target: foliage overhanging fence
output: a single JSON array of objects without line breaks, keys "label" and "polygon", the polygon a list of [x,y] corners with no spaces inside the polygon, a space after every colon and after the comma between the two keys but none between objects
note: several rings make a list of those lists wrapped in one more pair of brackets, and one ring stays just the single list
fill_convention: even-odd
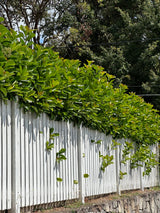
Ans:
[{"label": "foliage overhanging fence", "polygon": [[[121,190],[142,189],[145,187],[157,186],[159,182],[158,169],[158,165],[154,168],[149,176],[142,176],[143,168],[136,168],[131,170],[129,161],[123,165],[120,163],[122,159],[122,148],[125,144],[125,140],[117,140],[122,144],[112,149],[112,137],[88,128],[75,126],[71,123],[67,122],[50,120],[46,114],[42,114],[38,117],[34,114],[30,112],[24,113],[19,107],[17,103],[8,101],[6,105],[2,100],[0,103],[0,133],[1,137],[0,150],[0,210],[12,209],[12,212],[20,213],[20,207],[32,206],[66,200],[79,198],[83,203],[85,197],[116,192],[120,193]],[[102,156],[108,155],[113,157],[113,162],[103,172],[101,168],[102,164]],[[54,148],[51,150],[46,150],[46,142],[51,139],[50,130],[54,128],[54,133],[59,133],[59,136],[53,134],[54,140]],[[154,153],[158,152],[158,148],[156,144],[150,148]],[[128,173],[120,180],[120,171]]]}]

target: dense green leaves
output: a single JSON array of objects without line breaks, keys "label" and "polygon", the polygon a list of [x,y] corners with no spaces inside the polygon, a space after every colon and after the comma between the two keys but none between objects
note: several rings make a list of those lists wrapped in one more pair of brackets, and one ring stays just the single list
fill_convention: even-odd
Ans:
[{"label": "dense green leaves", "polygon": [[[160,140],[160,122],[159,116],[150,104],[145,103],[143,99],[135,95],[134,93],[126,94],[127,87],[121,84],[118,89],[113,87],[114,76],[107,74],[102,67],[96,65],[91,62],[81,67],[79,60],[69,60],[60,58],[58,54],[51,49],[42,47],[36,44],[28,42],[28,37],[31,38],[34,34],[27,28],[23,28],[23,33],[17,34],[13,31],[8,30],[0,24],[0,97],[5,100],[9,99],[14,101],[17,95],[20,105],[26,110],[32,110],[38,114],[44,112],[48,114],[52,119],[63,120],[69,120],[79,124],[81,123],[86,126],[110,134],[115,138],[129,138],[140,144],[152,145]],[[51,139],[58,135],[51,130],[50,135]]]}]

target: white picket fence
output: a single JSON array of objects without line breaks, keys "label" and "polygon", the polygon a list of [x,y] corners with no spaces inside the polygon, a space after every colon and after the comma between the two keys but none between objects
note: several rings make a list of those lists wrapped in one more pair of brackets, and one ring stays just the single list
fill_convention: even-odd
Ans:
[{"label": "white picket fence", "polygon": [[0,210],[9,209],[11,208],[11,159],[11,134],[11,104],[9,101],[6,106],[4,103],[5,102],[0,102]]},{"label": "white picket fence", "polygon": [[[122,149],[125,140],[118,141],[123,144],[116,149],[111,149],[112,137],[96,131],[83,127],[78,127],[68,122],[61,122],[50,120],[46,114],[43,114],[38,117],[34,114],[29,112],[25,113],[19,107],[16,102],[8,102],[5,105],[3,101],[0,101],[0,186],[0,210],[11,209],[11,212],[19,213],[21,207],[31,206],[50,203],[54,202],[79,198],[83,203],[86,196],[92,196],[116,192],[120,193],[121,190],[142,189],[145,187],[150,187],[159,185],[158,167],[154,168],[149,177],[142,177],[142,168],[130,170],[129,162],[125,165],[121,165]],[[104,172],[100,169],[102,160],[99,156],[99,151],[104,155],[108,154],[114,156],[114,164],[109,165]],[[49,139],[50,128],[54,128],[54,132],[59,134],[54,141],[55,147],[50,151],[46,151],[46,143]],[[56,162],[56,153],[63,148],[67,149],[65,155],[67,159],[60,162]],[[120,180],[119,175],[120,170],[128,172],[124,179]],[[101,144],[92,143],[91,140],[102,140]],[[153,146],[153,151],[158,153],[158,146]],[[89,174],[88,178],[84,178],[84,174]],[[57,178],[62,178],[62,181],[57,181]]]}]

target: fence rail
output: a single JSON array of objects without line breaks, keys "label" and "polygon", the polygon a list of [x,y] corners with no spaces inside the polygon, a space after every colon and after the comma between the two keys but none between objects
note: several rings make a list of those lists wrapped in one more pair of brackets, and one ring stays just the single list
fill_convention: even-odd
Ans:
[{"label": "fence rail", "polygon": [[[124,144],[125,140],[120,140],[121,145],[116,149],[111,149],[112,143],[112,137],[88,128],[75,126],[71,123],[61,121],[61,122],[50,120],[46,114],[41,114],[38,118],[31,112],[24,113],[19,107],[16,102],[8,102],[5,105],[2,100],[0,103],[0,153],[0,210],[10,209],[15,213],[19,213],[21,207],[31,206],[78,198],[83,202],[85,197],[116,192],[120,193],[121,190],[129,190],[155,186],[159,185],[158,167],[154,168],[149,177],[143,177],[141,168],[131,170],[129,162],[125,165],[121,165],[122,152],[122,148]],[[102,160],[99,156],[99,153],[113,155],[114,159],[114,163],[108,166],[103,173],[101,169]],[[54,132],[60,134],[54,140],[54,148],[50,151],[46,150],[46,143],[50,138],[50,129],[54,127]],[[66,148],[66,159],[59,162],[56,159],[59,151]],[[120,170],[127,173],[121,181],[119,174]],[[153,146],[153,151],[158,153],[157,146]],[[94,141],[101,141],[101,143],[91,143]]]}]

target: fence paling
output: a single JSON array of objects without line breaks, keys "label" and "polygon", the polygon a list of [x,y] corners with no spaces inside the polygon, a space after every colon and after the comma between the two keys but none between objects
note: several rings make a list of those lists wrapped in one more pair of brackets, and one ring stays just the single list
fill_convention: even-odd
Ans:
[{"label": "fence paling", "polygon": [[81,202],[84,203],[85,201],[84,202],[85,192],[84,181],[83,176],[84,172],[83,167],[83,158],[84,148],[82,138],[82,127],[81,125],[78,129],[77,135],[78,143],[78,164],[79,172],[78,170],[79,180],[78,178],[79,184],[79,197]]},{"label": "fence paling", "polygon": [[[0,101],[0,146],[0,210],[3,210],[7,208],[11,208],[11,106],[10,102],[6,102],[9,104],[4,104],[4,102]],[[5,140],[5,144],[4,142]]]},{"label": "fence paling", "polygon": [[12,103],[12,213],[20,213],[20,175],[20,159],[19,161],[20,155],[20,115],[17,104],[15,103],[16,102]]},{"label": "fence paling", "polygon": [[6,107],[7,111],[6,118],[6,123],[7,129],[6,133],[7,145],[6,156],[7,158],[6,157],[7,169],[7,175],[6,173],[7,179],[7,203],[6,205],[8,209],[10,208],[11,204],[11,102],[8,101]]},{"label": "fence paling", "polygon": [[[6,200],[7,200],[6,193],[6,168],[7,168],[6,161],[6,143],[1,143],[4,145],[2,145],[3,149],[2,156],[2,172],[3,170],[2,175],[3,179],[2,192],[3,201],[2,203],[2,207],[3,209],[6,205],[5,199]],[[1,138],[2,136],[2,141],[5,141],[6,142],[6,128],[7,130],[6,121],[6,108],[4,103],[2,102],[2,125],[1,129],[2,127]]]},{"label": "fence paling", "polygon": [[117,148],[115,150],[116,164],[116,182],[117,192],[120,196],[121,194],[120,183],[119,172],[120,174],[120,170],[119,166],[120,168],[119,154],[119,146],[117,146]]},{"label": "fence paling", "polygon": [[[11,209],[11,197],[12,199],[12,212],[16,213],[20,213],[20,207],[43,204],[59,201],[79,198],[83,204],[86,196],[90,196],[110,193],[122,190],[128,190],[145,187],[156,186],[159,180],[158,171],[158,167],[153,170],[150,176],[146,178],[142,177],[143,170],[139,169],[131,170],[129,161],[125,166],[120,164],[122,153],[122,147],[124,144],[124,140],[119,141],[122,145],[115,150],[111,150],[112,141],[112,137],[96,131],[81,126],[79,127],[73,125],[72,123],[66,122],[51,121],[45,113],[37,117],[31,112],[24,113],[19,107],[17,103],[8,101],[6,106],[2,100],[1,104],[0,115],[0,168],[1,172],[0,179],[0,210]],[[108,154],[114,156],[114,164],[109,165],[103,173],[101,169],[102,160],[99,156],[99,152],[104,155]],[[54,141],[55,147],[50,151],[46,151],[46,143],[49,139],[49,132],[50,128],[54,128],[54,132],[59,133],[59,137],[55,137]],[[67,159],[58,163],[56,160],[56,154],[61,148],[65,148]],[[123,180],[119,179],[120,168],[128,173]],[[95,141],[102,140],[101,144],[91,143],[91,140]],[[63,182],[58,182],[56,178],[62,178]],[[88,178],[84,178],[84,174],[89,174]],[[157,152],[157,150],[154,146],[152,151]]]}]

